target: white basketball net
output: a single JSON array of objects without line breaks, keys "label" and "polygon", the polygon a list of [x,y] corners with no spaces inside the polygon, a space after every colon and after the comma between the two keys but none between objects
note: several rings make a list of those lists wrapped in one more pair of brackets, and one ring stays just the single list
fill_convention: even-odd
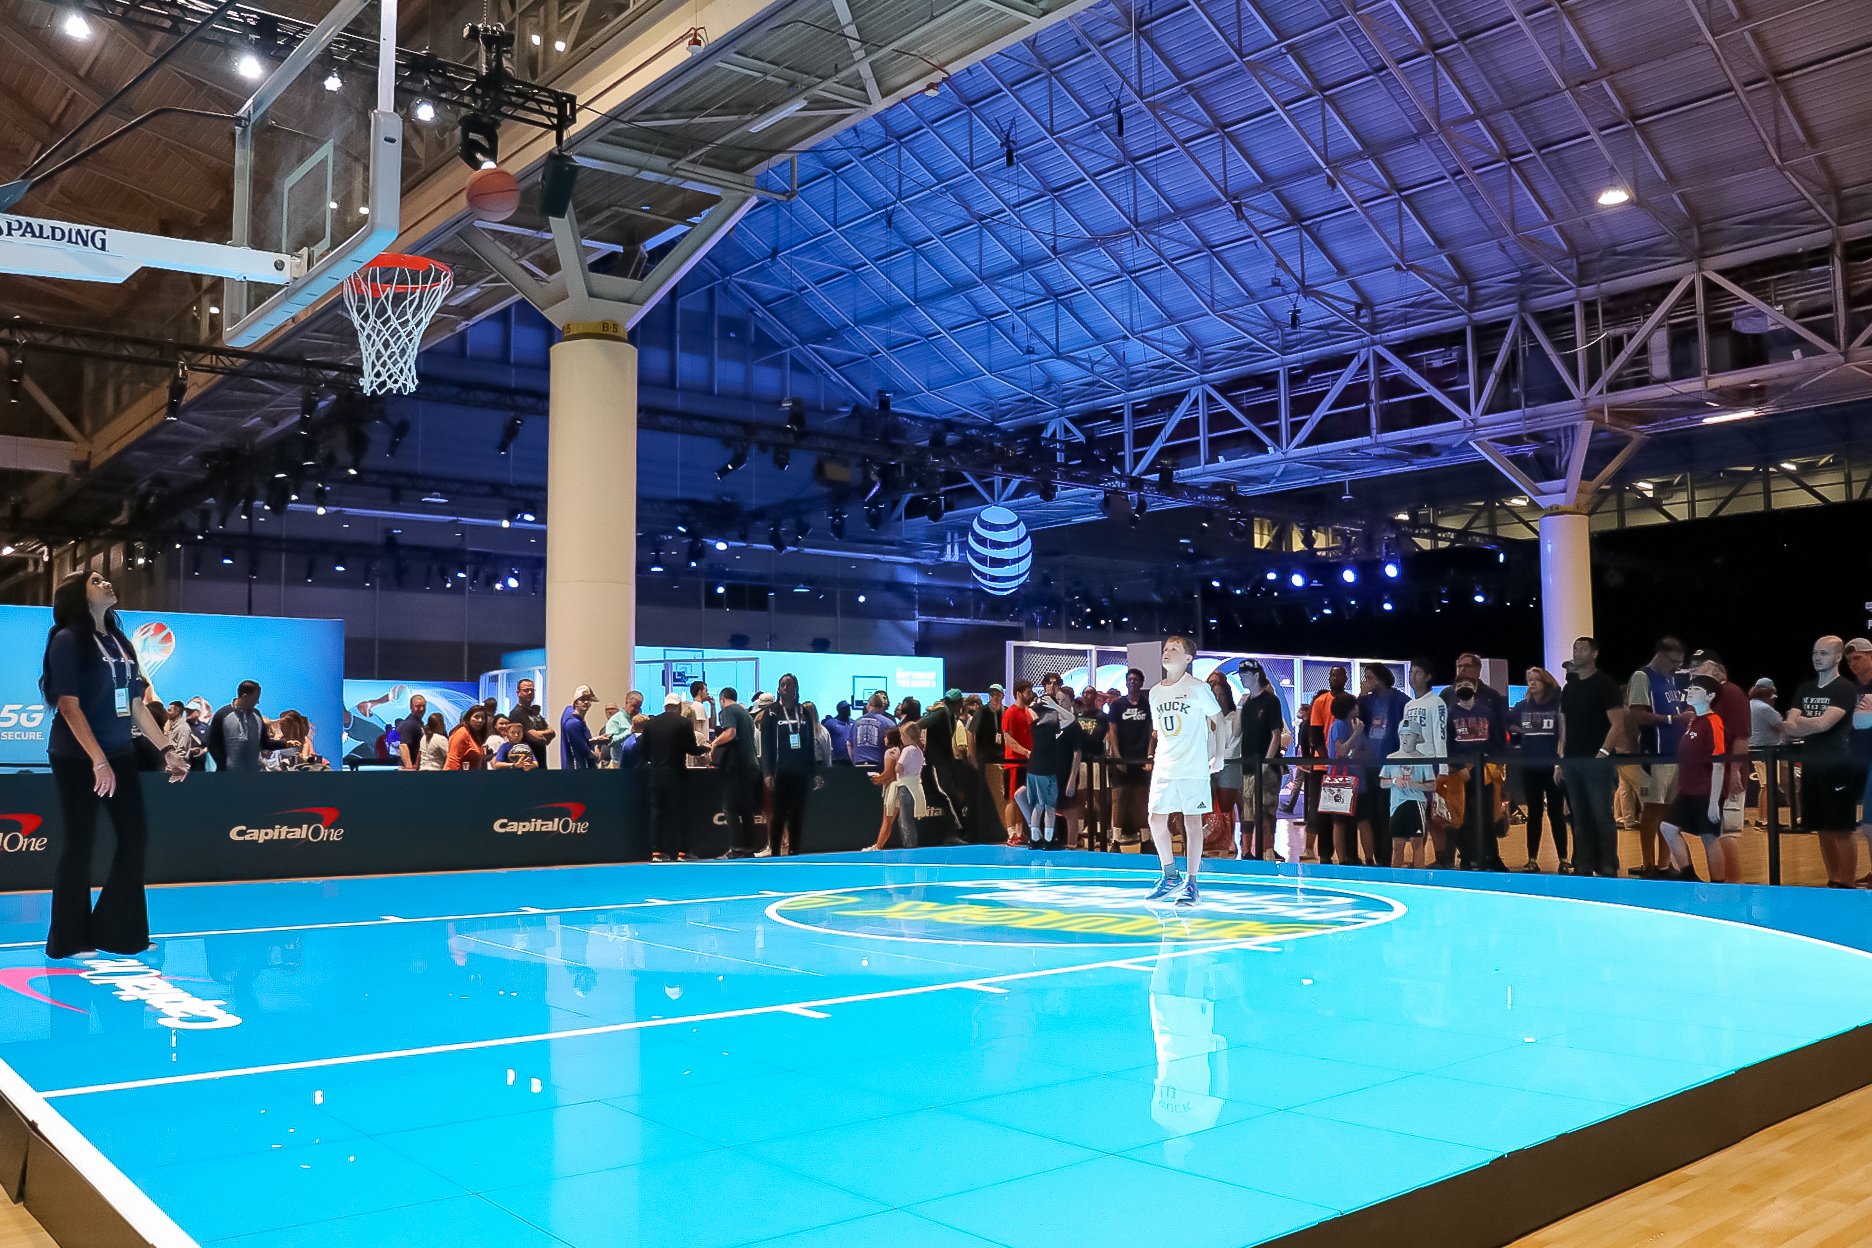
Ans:
[{"label": "white basketball net", "polygon": [[423,257],[383,254],[344,280],[343,294],[346,310],[357,331],[362,353],[362,388],[365,394],[410,393],[417,388],[416,360],[423,334],[454,284],[450,267]]}]

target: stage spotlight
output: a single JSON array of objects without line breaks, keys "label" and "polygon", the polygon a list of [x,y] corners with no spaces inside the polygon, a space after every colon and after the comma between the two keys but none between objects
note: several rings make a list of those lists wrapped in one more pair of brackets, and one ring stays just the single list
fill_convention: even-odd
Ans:
[{"label": "stage spotlight", "polygon": [[776,553],[783,553],[787,547],[779,524],[776,520],[770,527],[769,538],[770,545]]},{"label": "stage spotlight", "polygon": [[806,408],[802,399],[789,398],[781,404],[787,430],[791,437],[797,440],[806,433]]},{"label": "stage spotlight", "polygon": [[166,421],[178,420],[181,407],[187,391],[189,371],[185,362],[178,360],[168,386],[165,416]]},{"label": "stage spotlight", "polygon": [[1307,577],[1305,573],[1296,571],[1290,574],[1289,582],[1295,589],[1302,589],[1306,587],[1307,583]]},{"label": "stage spotlight", "polygon": [[1279,575],[1277,571],[1273,569],[1268,569],[1264,574],[1264,579],[1269,582],[1273,582],[1279,580]]},{"label": "stage spotlight", "polygon": [[1383,575],[1388,579],[1398,579],[1401,573],[1401,566],[1397,560],[1388,558],[1383,565]]},{"label": "stage spotlight", "polygon": [[1356,568],[1349,564],[1342,567],[1340,574],[1340,578],[1342,582],[1349,585],[1357,583],[1358,575]]},{"label": "stage spotlight", "polygon": [[728,542],[719,539],[714,543],[714,547],[717,552],[725,552],[729,549]]},{"label": "stage spotlight", "polygon": [[1487,601],[1487,595],[1479,585],[1473,588],[1471,597],[1473,602],[1477,604],[1485,604]]},{"label": "stage spotlight", "polygon": [[881,503],[870,503],[865,506],[865,514],[867,525],[874,532],[880,528],[885,514],[885,510]]},{"label": "stage spotlight", "polygon": [[703,540],[699,537],[691,537],[687,545],[686,557],[688,566],[693,569],[698,567],[704,558],[706,550]]},{"label": "stage spotlight", "polygon": [[733,446],[729,459],[716,472],[717,479],[722,480],[745,465],[747,461],[749,450],[746,443],[738,443]]},{"label": "stage spotlight", "polygon": [[846,535],[846,528],[847,518],[844,509],[834,509],[829,514],[828,521],[830,534],[836,539],[843,540]]},{"label": "stage spotlight", "polygon": [[522,430],[524,422],[521,416],[513,416],[506,423],[497,445],[497,454],[501,456],[507,456]]},{"label": "stage spotlight", "polygon": [[1394,609],[1394,603],[1387,597],[1382,601],[1381,608],[1384,612],[1392,612]]}]

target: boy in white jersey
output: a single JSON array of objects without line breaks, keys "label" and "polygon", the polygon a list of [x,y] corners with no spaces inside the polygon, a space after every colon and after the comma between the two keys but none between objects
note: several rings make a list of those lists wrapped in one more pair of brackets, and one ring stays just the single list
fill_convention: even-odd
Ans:
[{"label": "boy in white jersey", "polygon": [[[1221,769],[1221,762],[1211,754],[1211,730],[1221,717],[1220,706],[1206,683],[1191,676],[1188,669],[1195,656],[1194,646],[1182,635],[1167,638],[1161,655],[1166,678],[1151,688],[1149,696],[1154,734],[1148,809],[1151,833],[1162,867],[1162,879],[1145,900],[1151,902],[1168,900],[1180,907],[1194,906],[1199,900],[1197,877],[1201,862],[1203,817],[1212,809],[1210,773]],[[1186,875],[1176,871],[1168,824],[1171,813],[1183,814],[1186,846]]]}]

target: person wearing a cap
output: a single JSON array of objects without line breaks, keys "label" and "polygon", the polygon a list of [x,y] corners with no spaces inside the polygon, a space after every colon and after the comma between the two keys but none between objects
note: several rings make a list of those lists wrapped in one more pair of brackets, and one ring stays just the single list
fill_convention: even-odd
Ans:
[{"label": "person wearing a cap", "polygon": [[590,686],[581,684],[575,689],[572,702],[562,713],[560,732],[562,751],[562,767],[567,770],[597,768],[598,753],[585,717],[596,700],[595,694]]},{"label": "person wearing a cap", "polygon": [[932,781],[939,796],[954,818],[958,830],[967,827],[968,811],[954,748],[955,732],[963,700],[962,690],[953,687],[946,690],[942,700],[920,719],[924,740],[926,797]]},{"label": "person wearing a cap", "polygon": [[835,715],[824,721],[824,726],[829,735],[831,743],[831,765],[851,765],[850,741],[853,728],[852,707],[851,702],[842,700],[837,704]]},{"label": "person wearing a cap", "polygon": [[[1850,754],[1861,773],[1861,810],[1857,831],[1859,838],[1867,842],[1868,850],[1872,852],[1872,639],[1854,638],[1845,644],[1845,659],[1855,684],[1855,701],[1851,716]],[[1860,884],[1872,884],[1872,874],[1858,879]]]},{"label": "person wearing a cap", "polygon": [[1740,883],[1740,857],[1736,837],[1722,835],[1722,797],[1727,769],[1728,743],[1723,722],[1714,712],[1714,703],[1721,691],[1721,683],[1710,675],[1692,675],[1682,691],[1691,718],[1680,726],[1675,744],[1676,770],[1673,780],[1675,791],[1671,807],[1658,826],[1666,845],[1670,863],[1663,877],[1696,881],[1684,835],[1695,835],[1703,842],[1711,882]]},{"label": "person wearing a cap", "polygon": [[1850,747],[1853,714],[1859,698],[1854,682],[1840,670],[1847,643],[1830,634],[1815,641],[1810,655],[1815,675],[1796,690],[1780,730],[1790,761],[1800,764],[1800,782],[1796,791],[1796,824],[1801,831],[1818,833],[1830,888],[1855,888],[1856,850],[1851,836],[1857,826],[1856,806],[1863,789],[1863,769],[1854,765]]},{"label": "person wearing a cap", "polygon": [[[1729,838],[1739,837],[1744,825],[1750,747],[1749,742],[1752,730],[1750,705],[1747,693],[1729,678],[1727,666],[1714,649],[1703,648],[1692,652],[1687,661],[1687,674],[1707,676],[1717,682],[1719,689],[1712,703],[1712,712],[1722,723],[1727,748],[1728,762],[1722,794],[1722,832]],[[1724,849],[1737,856],[1735,870],[1739,878],[1739,842],[1732,839]]]},{"label": "person wearing a cap", "polygon": [[639,735],[639,750],[647,772],[649,793],[649,813],[653,863],[689,858],[684,805],[686,779],[684,773],[689,758],[705,752],[706,747],[696,741],[691,720],[685,715],[682,696],[674,690],[666,694],[662,713],[646,721]]},{"label": "person wearing a cap", "polygon": [[863,714],[854,722],[848,745],[849,760],[854,766],[868,770],[877,770],[883,766],[886,749],[885,739],[897,724],[888,711],[889,702],[887,692],[878,689],[868,700]]}]

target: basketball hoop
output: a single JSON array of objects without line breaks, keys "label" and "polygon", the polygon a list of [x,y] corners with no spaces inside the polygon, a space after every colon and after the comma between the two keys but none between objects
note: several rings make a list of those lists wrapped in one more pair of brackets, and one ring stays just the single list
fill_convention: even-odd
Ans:
[{"label": "basketball hoop", "polygon": [[420,256],[384,253],[352,274],[342,283],[345,308],[357,331],[362,353],[362,388],[366,394],[409,393],[417,388],[415,363],[422,336],[453,285],[452,270],[445,264]]}]

